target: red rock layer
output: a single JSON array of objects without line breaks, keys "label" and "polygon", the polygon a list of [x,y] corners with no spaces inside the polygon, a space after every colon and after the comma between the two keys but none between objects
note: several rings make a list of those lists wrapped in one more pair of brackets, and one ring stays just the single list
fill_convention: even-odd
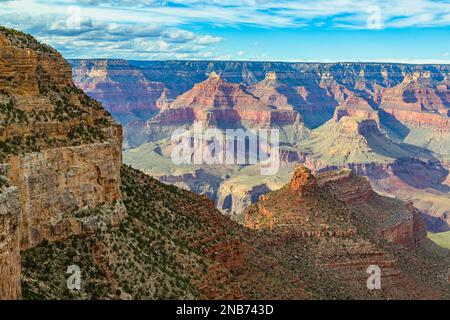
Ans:
[{"label": "red rock layer", "polygon": [[408,110],[389,108],[382,109],[393,116],[398,120],[403,123],[422,128],[429,128],[438,130],[444,132],[450,131],[450,118],[449,116],[436,113],[427,112],[423,112]]},{"label": "red rock layer", "polygon": [[345,170],[338,173],[334,172],[322,173],[318,175],[319,179],[319,185],[328,187],[335,197],[351,207],[358,208],[363,208],[367,215],[367,220],[377,233],[384,239],[401,245],[408,248],[414,248],[418,242],[423,241],[426,237],[426,228],[425,223],[419,211],[410,203],[403,205],[399,202],[386,199],[376,194],[372,189],[369,182],[364,178],[357,177],[349,170]]},{"label": "red rock layer", "polygon": [[283,108],[277,109],[266,102],[247,92],[245,88],[241,85],[227,82],[213,72],[208,79],[200,83],[194,85],[192,89],[179,96],[179,97],[157,116],[147,122],[151,125],[168,125],[176,123],[190,123],[194,121],[202,121],[210,124],[225,123],[233,123],[242,122],[248,124],[262,125],[281,124],[291,124],[299,120],[299,114],[292,109],[287,109]]},{"label": "red rock layer", "polygon": [[168,91],[164,84],[148,80],[139,69],[133,68],[125,61],[121,60],[81,60],[79,66],[74,69],[74,80],[80,88],[92,97],[100,101],[107,107],[109,111],[116,115],[125,114],[134,114],[145,113],[150,114],[151,111],[156,111],[163,108],[167,102]]}]

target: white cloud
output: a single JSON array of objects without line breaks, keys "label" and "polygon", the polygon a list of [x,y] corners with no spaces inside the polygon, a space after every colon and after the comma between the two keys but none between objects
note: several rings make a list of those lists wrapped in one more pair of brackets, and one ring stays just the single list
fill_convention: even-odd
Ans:
[{"label": "white cloud", "polygon": [[79,5],[83,14],[94,20],[109,22],[129,22],[153,24],[172,26],[197,22],[202,22],[220,25],[236,25],[245,24],[266,27],[278,27],[325,26],[329,25],[344,28],[366,28],[370,14],[366,9],[372,6],[379,7],[382,21],[384,26],[389,28],[410,27],[446,26],[450,25],[450,5],[449,1],[429,0],[318,0],[305,0],[301,1],[287,0],[207,0],[109,0],[105,1],[95,0],[74,0],[56,1],[18,0],[6,4],[17,12],[46,12],[56,14],[61,12],[62,7],[72,5]]},{"label": "white cloud", "polygon": [[[345,29],[365,29],[371,14],[366,9],[374,5],[379,7],[383,28],[436,27],[450,26],[450,2],[437,0],[304,0],[300,1],[288,0],[100,0],[14,0],[8,1],[0,0],[0,25],[10,26],[29,32],[59,49],[68,57],[74,57],[80,55],[101,55],[148,58],[179,55],[192,58],[208,56],[223,39],[215,35],[198,32],[202,28],[194,28],[198,24],[205,24],[209,26],[232,26],[238,28],[244,25],[266,28],[301,28],[305,27]],[[68,12],[69,6],[79,6],[79,28],[74,28],[68,21],[73,13]],[[108,48],[109,52],[94,48]],[[238,53],[237,58],[246,55]]]},{"label": "white cloud", "polygon": [[79,25],[75,27],[68,22],[66,10],[63,10],[58,14],[50,12],[43,14],[34,14],[30,12],[13,12],[4,6],[0,11],[0,25],[4,25],[31,33],[40,40],[57,48],[68,58],[83,57],[101,57],[105,55],[121,58],[163,59],[172,58],[193,58],[204,55],[208,48],[220,42],[222,38],[212,35],[195,33],[178,27],[167,27],[163,25],[151,23],[141,23],[118,21],[110,21],[96,20],[86,15],[79,16]]}]

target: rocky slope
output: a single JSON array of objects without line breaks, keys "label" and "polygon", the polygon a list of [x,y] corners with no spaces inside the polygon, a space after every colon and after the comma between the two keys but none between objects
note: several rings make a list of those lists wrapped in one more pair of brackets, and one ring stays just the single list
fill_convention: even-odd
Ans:
[{"label": "rocky slope", "polygon": [[94,233],[104,225],[116,226],[126,215],[120,190],[120,177],[122,134],[121,128],[99,104],[73,85],[71,67],[57,51],[38,42],[29,35],[6,28],[0,28],[0,173],[8,188],[1,190],[0,211],[2,215],[1,259],[0,298],[20,298],[20,288],[17,280],[20,274],[19,251],[29,249],[44,241],[52,241],[64,239],[73,235]]},{"label": "rocky slope", "polygon": [[[400,246],[388,243],[378,244],[355,226],[351,210],[363,210],[356,205],[350,206],[319,191],[314,196],[326,198],[328,202],[309,201],[311,212],[321,212],[325,207],[329,209],[318,215],[329,222],[328,232],[336,231],[331,237],[316,234],[314,220],[308,225],[312,228],[304,231],[309,237],[298,237],[292,232],[273,230],[249,230],[220,214],[206,197],[163,184],[125,165],[122,169],[122,192],[129,215],[117,230],[108,229],[87,238],[73,237],[62,242],[45,243],[25,252],[22,258],[24,297],[28,299],[46,298],[155,299],[334,299],[361,298],[371,299],[394,298],[447,298],[448,286],[445,279],[438,276],[445,268],[445,252],[430,253],[431,244],[424,238],[420,224],[413,225],[414,234],[394,239]],[[393,205],[390,212],[382,213],[376,207],[370,212],[385,215],[399,211],[393,220],[405,226],[405,230],[411,226],[413,214],[397,201],[390,203],[373,194],[375,203]],[[65,276],[60,270],[71,264],[80,266],[83,276],[82,289],[76,292],[65,289]],[[382,290],[369,291],[366,287],[366,269],[369,264],[379,264],[382,269]],[[359,179],[347,175],[343,178],[350,188]],[[340,185],[329,176],[326,183]],[[354,201],[362,195],[354,195]],[[318,182],[322,189],[324,182]],[[403,242],[409,249],[403,249]]]},{"label": "rocky slope", "polygon": [[[365,179],[354,175],[348,170],[340,172],[328,172],[314,176],[307,167],[297,166],[290,184],[278,190],[262,196],[258,202],[250,207],[246,214],[245,225],[253,229],[266,230],[282,235],[290,241],[298,241],[306,243],[304,249],[312,255],[316,268],[330,270],[338,275],[343,283],[354,290],[366,284],[361,282],[369,265],[378,265],[382,271],[382,290],[377,293],[385,294],[434,296],[433,289],[427,288],[428,283],[419,281],[415,278],[413,268],[405,268],[405,262],[397,250],[398,246],[408,248],[412,251],[419,252],[426,238],[425,225],[418,211],[395,200],[379,196],[374,193]],[[426,259],[422,252],[413,258],[406,258],[412,266],[422,265]],[[441,273],[435,269],[429,273]],[[444,262],[442,271],[446,269]],[[441,281],[445,281],[445,277],[441,277]]]}]

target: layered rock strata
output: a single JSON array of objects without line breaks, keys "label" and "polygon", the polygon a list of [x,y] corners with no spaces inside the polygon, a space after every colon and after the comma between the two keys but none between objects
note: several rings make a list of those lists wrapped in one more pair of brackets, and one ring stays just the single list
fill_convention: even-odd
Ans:
[{"label": "layered rock strata", "polygon": [[20,298],[20,250],[26,250],[46,241],[62,240],[74,235],[95,233],[109,226],[115,227],[127,216],[120,190],[120,177],[122,138],[122,128],[113,122],[112,118],[100,105],[74,86],[70,66],[57,51],[37,41],[29,35],[6,28],[0,28],[0,152],[1,174],[5,176],[9,187],[1,192],[0,209],[1,220],[0,257],[0,298],[11,299]]}]

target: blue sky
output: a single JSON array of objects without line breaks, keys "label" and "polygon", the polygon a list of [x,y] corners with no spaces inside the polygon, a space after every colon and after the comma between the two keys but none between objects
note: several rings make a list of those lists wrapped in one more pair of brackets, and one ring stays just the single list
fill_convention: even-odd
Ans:
[{"label": "blue sky", "polygon": [[66,58],[117,58],[147,60],[154,59],[248,60],[303,61],[329,62],[334,61],[372,61],[418,63],[450,63],[450,0],[394,0],[390,1],[354,0],[306,0],[300,1],[282,0],[124,0],[0,0],[0,24],[26,31],[61,51]]}]

